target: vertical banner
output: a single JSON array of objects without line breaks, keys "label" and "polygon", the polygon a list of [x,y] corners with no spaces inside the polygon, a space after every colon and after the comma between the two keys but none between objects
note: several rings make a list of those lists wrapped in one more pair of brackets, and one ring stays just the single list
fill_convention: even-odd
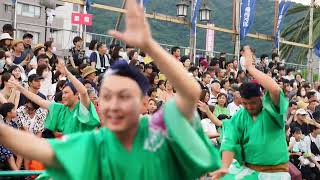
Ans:
[{"label": "vertical banner", "polygon": [[277,22],[276,31],[274,35],[274,48],[277,49],[279,48],[280,29],[283,18],[288,10],[289,6],[290,7],[291,4],[292,3],[287,0],[279,0],[279,6]]},{"label": "vertical banner", "polygon": [[320,57],[320,37],[319,37],[315,45],[314,49],[314,53],[319,57]]},{"label": "vertical banner", "polygon": [[197,19],[199,12],[202,2],[202,0],[195,0],[195,4],[194,6],[192,18],[191,23],[191,27],[192,25],[191,29],[193,34],[195,34],[196,30]]},{"label": "vertical banner", "polygon": [[[206,36],[206,51],[211,52],[215,51],[214,50],[214,30],[210,29],[207,29]],[[213,27],[215,25],[213,24],[208,24],[209,27]]]},{"label": "vertical banner", "polygon": [[240,40],[243,40],[249,31],[254,19],[254,15],[255,9],[256,0],[242,0],[241,6],[240,23]]}]

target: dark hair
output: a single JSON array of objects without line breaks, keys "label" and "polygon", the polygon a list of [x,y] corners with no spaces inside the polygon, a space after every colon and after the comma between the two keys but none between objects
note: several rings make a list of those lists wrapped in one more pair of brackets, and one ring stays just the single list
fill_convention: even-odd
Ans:
[{"label": "dark hair", "polygon": [[188,71],[192,73],[197,70],[198,70],[198,67],[194,66],[191,66]]},{"label": "dark hair", "polygon": [[[20,71],[20,67],[16,65],[11,65],[8,70],[8,72],[12,74],[12,73],[15,69],[19,69]],[[19,81],[23,80],[22,79],[22,78],[20,75]]]},{"label": "dark hair", "polygon": [[293,105],[297,105],[297,102],[295,101],[290,101],[289,103],[289,107],[292,107]]},{"label": "dark hair", "polygon": [[227,99],[226,100],[224,107],[227,107],[228,103],[228,99],[226,94],[224,93],[219,93],[217,97],[217,99],[218,99],[223,96]]},{"label": "dark hair", "polygon": [[171,54],[172,54],[178,50],[179,49],[180,51],[180,47],[176,46],[174,47],[172,47],[171,50]]},{"label": "dark hair", "polygon": [[162,85],[163,84],[164,86],[165,82],[164,80],[159,80],[157,87],[159,88],[161,84]]},{"label": "dark hair", "polygon": [[221,80],[220,84],[223,89],[223,87],[227,82],[230,82],[228,80],[224,79],[222,80]]},{"label": "dark hair", "polygon": [[[99,42],[96,40],[91,40],[90,44],[89,45],[89,50],[94,50],[95,45]],[[98,49],[98,48],[97,47],[97,49]]]},{"label": "dark hair", "polygon": [[312,91],[309,91],[306,96],[307,96],[308,100],[309,99],[314,96],[316,96],[316,92]]},{"label": "dark hair", "polygon": [[82,38],[79,36],[77,36],[73,38],[73,44],[75,45],[77,42],[82,41]]},{"label": "dark hair", "polygon": [[129,61],[130,60],[132,60],[132,58],[137,51],[135,50],[131,50],[128,54]]},{"label": "dark hair", "polygon": [[150,84],[153,85],[154,85],[154,81],[157,76],[159,77],[160,76],[156,73],[154,72],[150,75],[149,80]]},{"label": "dark hair", "polygon": [[40,108],[40,106],[29,99],[27,97],[26,102],[25,104],[30,103],[35,111],[36,110],[39,108]]},{"label": "dark hair", "polygon": [[57,82],[56,89],[56,93],[57,93],[62,91],[62,89],[66,83],[68,81],[64,80],[60,80]]},{"label": "dark hair", "polygon": [[260,60],[263,60],[269,56],[267,54],[263,54],[260,56]]},{"label": "dark hair", "polygon": [[276,57],[278,57],[280,56],[276,53],[272,53],[272,57],[271,55],[273,61]]},{"label": "dark hair", "polygon": [[8,113],[12,111],[15,107],[15,106],[14,104],[9,102],[10,103],[4,103],[1,105],[0,106],[0,115],[4,116],[2,117],[5,118],[6,118]]},{"label": "dark hair", "polygon": [[122,49],[122,47],[120,46],[116,46],[113,50],[111,56],[112,59],[115,60],[119,58],[120,57],[121,57],[119,54],[120,49]]},{"label": "dark hair", "polygon": [[58,102],[62,101],[62,90],[61,92],[57,92],[54,96],[54,101],[57,102]]},{"label": "dark hair", "polygon": [[[300,86],[297,91],[296,95],[302,97],[303,97],[301,94],[302,87],[304,90],[305,88],[301,86]],[[303,96],[306,97],[306,96],[307,95]]]},{"label": "dark hair", "polygon": [[36,70],[36,74],[42,77],[42,75],[44,71],[44,70],[49,68],[47,64],[39,64]]},{"label": "dark hair", "polygon": [[302,131],[299,127],[294,127],[292,130],[292,134],[299,133],[303,132]]},{"label": "dark hair", "polygon": [[100,41],[97,45],[97,50],[104,45],[107,45],[105,43],[101,42]]},{"label": "dark hair", "polygon": [[38,63],[40,59],[49,59],[49,57],[45,54],[41,54],[37,56],[37,61]]},{"label": "dark hair", "polygon": [[7,72],[6,72],[2,75],[1,80],[1,84],[0,89],[3,89],[4,87],[4,82],[8,82],[12,75],[13,76],[11,73]]},{"label": "dark hair", "polygon": [[255,83],[248,82],[250,83],[244,83],[240,86],[239,91],[242,98],[249,99],[253,97],[258,97],[262,95],[261,88],[259,84]]},{"label": "dark hair", "polygon": [[203,73],[201,77],[204,78],[208,75],[211,76],[208,72],[204,72],[206,73]]},{"label": "dark hair", "polygon": [[219,65],[219,60],[215,58],[212,58],[210,63],[209,66],[214,66]]},{"label": "dark hair", "polygon": [[46,41],[44,44],[45,48],[45,51],[47,51],[49,47],[50,48],[52,45],[53,41]]},{"label": "dark hair", "polygon": [[228,61],[225,63],[225,67],[227,67],[229,64],[233,64],[233,61]]},{"label": "dark hair", "polygon": [[205,89],[204,88],[201,92],[199,100],[203,102],[204,102],[205,97],[208,92],[209,95],[209,91]]},{"label": "dark hair", "polygon": [[0,59],[4,58],[5,56],[5,51],[1,50],[0,51]]},{"label": "dark hair", "polygon": [[157,92],[157,89],[153,87],[151,87],[148,91],[147,95],[150,97],[152,93],[153,92]]}]

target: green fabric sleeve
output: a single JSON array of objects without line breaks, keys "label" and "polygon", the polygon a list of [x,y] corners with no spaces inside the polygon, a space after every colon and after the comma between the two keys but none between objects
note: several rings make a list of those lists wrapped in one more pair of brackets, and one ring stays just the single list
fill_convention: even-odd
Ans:
[{"label": "green fabric sleeve", "polygon": [[45,127],[50,130],[55,131],[62,131],[63,129],[63,122],[60,117],[60,113],[63,112],[66,107],[62,104],[53,102],[53,103],[50,104],[48,110],[48,114],[45,121]]},{"label": "green fabric sleeve", "polygon": [[288,107],[289,102],[288,101],[283,92],[284,91],[281,91],[279,97],[279,102],[277,106],[275,106],[271,99],[270,93],[268,91],[266,94],[263,98],[263,107],[272,118],[271,118],[280,128],[284,128],[286,119],[286,114]]},{"label": "green fabric sleeve", "polygon": [[186,173],[191,177],[196,178],[206,173],[220,168],[221,164],[221,159],[218,151],[214,148],[209,139],[204,133],[201,125],[199,116],[196,112],[192,121],[190,123],[183,115],[178,108],[173,98],[165,104],[163,112],[164,120],[167,130],[169,138],[169,143],[173,151],[185,173]]},{"label": "green fabric sleeve", "polygon": [[78,120],[82,123],[91,126],[98,126],[100,124],[99,117],[97,113],[93,103],[90,100],[89,109],[87,109],[80,101],[78,112]]},{"label": "green fabric sleeve", "polygon": [[237,130],[232,123],[232,119],[234,119],[235,115],[231,120],[224,120],[222,125],[222,129],[220,134],[221,144],[220,150],[221,152],[225,151],[229,151],[234,153],[235,154],[234,159],[236,159],[239,161],[237,162],[242,162],[241,147],[239,139],[239,130]]},{"label": "green fabric sleeve", "polygon": [[97,132],[87,132],[85,133],[79,133],[68,136],[64,136],[62,140],[48,140],[55,154],[55,157],[60,166],[59,168],[47,166],[46,170],[50,177],[56,180],[74,180],[95,179],[99,179],[99,155],[98,148],[96,143],[94,134]]}]

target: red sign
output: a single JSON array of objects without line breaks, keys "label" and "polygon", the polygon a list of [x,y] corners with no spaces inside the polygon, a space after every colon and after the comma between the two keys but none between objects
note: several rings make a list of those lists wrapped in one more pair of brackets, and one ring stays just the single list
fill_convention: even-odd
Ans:
[{"label": "red sign", "polygon": [[72,13],[71,23],[74,24],[78,24],[83,25],[92,26],[92,14],[86,14],[76,13]]},{"label": "red sign", "polygon": [[83,14],[83,24],[88,26],[92,26],[92,14]]},{"label": "red sign", "polygon": [[83,24],[83,18],[81,13],[72,13],[71,23],[74,24]]}]

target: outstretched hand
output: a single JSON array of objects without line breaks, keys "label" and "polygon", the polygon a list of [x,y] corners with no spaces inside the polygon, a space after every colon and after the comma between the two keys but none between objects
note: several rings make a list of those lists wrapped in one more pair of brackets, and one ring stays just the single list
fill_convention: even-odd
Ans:
[{"label": "outstretched hand", "polygon": [[57,71],[58,71],[62,74],[66,76],[67,76],[67,73],[68,71],[66,67],[63,59],[59,58],[58,59],[58,63],[56,67]]},{"label": "outstretched hand", "polygon": [[120,32],[118,31],[112,30],[108,32],[109,34],[110,35],[130,45],[141,49],[144,50],[148,47],[148,45],[152,40],[152,38],[150,28],[148,23],[144,15],[144,11],[143,7],[138,4],[136,0],[127,0],[126,7],[126,12],[127,10],[125,21],[126,28],[124,32]]},{"label": "outstretched hand", "polygon": [[250,46],[244,46],[244,51],[245,63],[244,65],[246,68],[247,69],[253,66],[254,68],[254,63],[253,54],[251,49]]},{"label": "outstretched hand", "polygon": [[222,168],[218,170],[213,172],[214,173],[210,173],[210,174],[212,178],[212,180],[218,180],[218,179],[223,177],[224,176],[228,173],[228,169],[224,168]]}]

